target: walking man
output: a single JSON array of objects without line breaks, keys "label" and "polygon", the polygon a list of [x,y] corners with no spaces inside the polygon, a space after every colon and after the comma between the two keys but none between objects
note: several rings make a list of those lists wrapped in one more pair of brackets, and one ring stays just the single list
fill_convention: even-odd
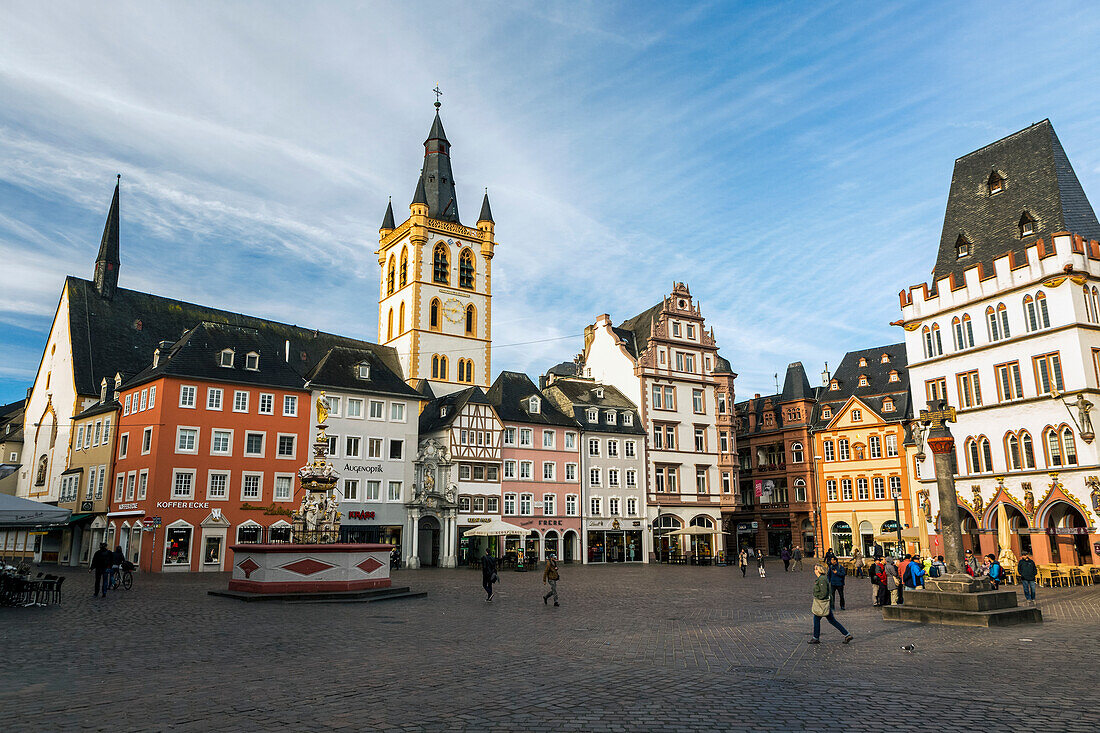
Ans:
[{"label": "walking man", "polygon": [[496,559],[492,556],[490,548],[486,547],[485,553],[481,560],[483,579],[483,587],[487,593],[486,601],[491,602],[495,594],[493,590],[493,584],[498,582],[497,565]]},{"label": "walking man", "polygon": [[548,555],[544,570],[543,580],[544,584],[549,584],[550,591],[543,596],[544,604],[547,604],[549,598],[553,595],[555,607],[559,606],[559,602],[557,588],[557,583],[559,579],[558,564],[553,554]]},{"label": "walking man", "polygon": [[1023,551],[1017,566],[1017,576],[1023,588],[1025,602],[1030,601],[1034,606],[1036,595],[1036,587],[1037,567],[1029,552]]},{"label": "walking man", "polygon": [[793,558],[796,566],[796,570],[801,571],[803,570],[802,562],[804,557],[802,548],[800,546],[796,546],[793,551]]},{"label": "walking man", "polygon": [[840,601],[840,610],[845,610],[844,587],[845,582],[846,570],[839,562],[835,555],[830,561],[827,568],[827,578],[831,588],[830,603],[830,607],[835,607],[835,600],[837,595],[839,595]]},{"label": "walking man", "polygon": [[102,542],[99,549],[92,555],[90,570],[95,572],[95,581],[93,589],[93,597],[99,596],[101,592],[103,597],[105,597],[109,586],[111,569],[113,562],[113,554],[108,548],[106,543]]},{"label": "walking man", "polygon": [[855,638],[835,618],[832,611],[830,600],[830,584],[826,574],[826,568],[820,564],[815,564],[814,571],[816,577],[812,594],[813,598],[812,611],[814,618],[814,626],[813,635],[808,644],[819,644],[821,620],[823,617],[844,636],[843,643],[847,644]]},{"label": "walking man", "polygon": [[788,548],[784,547],[781,552],[781,558],[783,562],[784,566],[784,571],[788,572],[790,569],[791,554]]}]

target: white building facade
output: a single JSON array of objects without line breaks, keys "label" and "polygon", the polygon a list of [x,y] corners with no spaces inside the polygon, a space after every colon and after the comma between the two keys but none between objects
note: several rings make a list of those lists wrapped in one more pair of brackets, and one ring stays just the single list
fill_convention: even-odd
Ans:
[{"label": "white building facade", "polygon": [[[957,160],[933,287],[921,284],[901,293],[903,320],[915,413],[931,400],[943,400],[956,409],[957,421],[949,426],[956,441],[957,487],[965,545],[982,554],[1030,550],[1038,563],[1086,564],[1100,562],[1100,536],[1096,528],[1100,507],[1100,456],[1088,412],[1100,393],[1100,244],[1081,235],[1097,236],[1096,218],[1048,122],[1043,122]],[[918,516],[935,552],[939,549],[938,504],[932,453],[925,449],[923,461],[916,461]],[[1011,547],[1000,547],[997,535],[1003,507],[1010,529]]]}]

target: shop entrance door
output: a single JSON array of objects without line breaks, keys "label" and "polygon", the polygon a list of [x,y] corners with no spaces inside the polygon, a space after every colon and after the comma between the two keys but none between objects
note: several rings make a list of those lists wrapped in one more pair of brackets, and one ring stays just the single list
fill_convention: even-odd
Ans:
[{"label": "shop entrance door", "polygon": [[768,553],[771,555],[780,555],[784,548],[790,546],[791,540],[791,534],[790,530],[768,530]]},{"label": "shop entrance door", "polygon": [[625,562],[625,532],[607,532],[605,535],[605,549],[607,562]]},{"label": "shop entrance door", "polygon": [[418,555],[421,567],[434,567],[438,565],[439,553],[440,525],[437,519],[430,516],[420,518],[418,525]]}]

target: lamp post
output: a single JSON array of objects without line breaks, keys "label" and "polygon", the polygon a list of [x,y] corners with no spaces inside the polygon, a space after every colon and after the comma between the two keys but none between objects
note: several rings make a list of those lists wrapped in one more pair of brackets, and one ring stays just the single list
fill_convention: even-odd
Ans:
[{"label": "lamp post", "polygon": [[814,455],[814,464],[812,468],[813,488],[813,517],[815,532],[815,558],[819,558],[823,556],[824,540],[820,523],[821,518],[820,505],[819,485],[817,475],[817,469],[823,460],[822,456]]},{"label": "lamp post", "polygon": [[895,522],[898,540],[898,554],[900,555],[905,554],[901,551],[904,549],[902,535],[902,530],[900,522],[899,505],[899,499],[901,495],[900,489],[894,489],[892,492],[895,515]]}]

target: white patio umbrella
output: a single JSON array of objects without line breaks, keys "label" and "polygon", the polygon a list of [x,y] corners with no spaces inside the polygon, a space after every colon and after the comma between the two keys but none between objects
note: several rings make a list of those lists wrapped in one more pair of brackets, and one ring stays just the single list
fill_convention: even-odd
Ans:
[{"label": "white patio umbrella", "polygon": [[702,535],[711,535],[720,533],[718,529],[692,525],[688,527],[668,532],[665,536]]},{"label": "white patio umbrella", "polygon": [[505,522],[499,519],[494,519],[490,522],[485,524],[481,524],[465,532],[465,536],[526,536],[530,530]]}]

